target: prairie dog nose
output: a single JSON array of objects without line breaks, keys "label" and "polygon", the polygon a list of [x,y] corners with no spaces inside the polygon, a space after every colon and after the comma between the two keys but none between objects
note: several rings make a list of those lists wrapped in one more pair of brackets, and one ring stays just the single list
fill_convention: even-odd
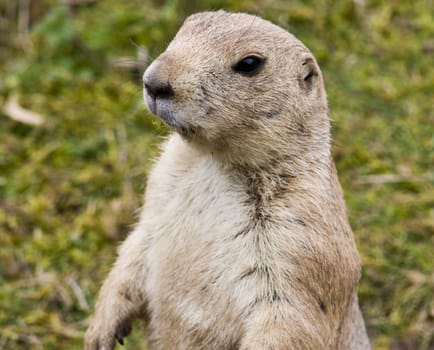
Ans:
[{"label": "prairie dog nose", "polygon": [[144,88],[153,100],[157,98],[169,98],[174,95],[174,91],[172,86],[170,82],[170,60],[163,54],[155,61],[148,68],[144,74],[143,79]]},{"label": "prairie dog nose", "polygon": [[157,78],[153,77],[150,78],[145,78],[144,81],[144,87],[153,100],[157,98],[169,98],[174,95],[174,92],[172,87],[169,81],[164,80],[164,81],[160,80]]}]

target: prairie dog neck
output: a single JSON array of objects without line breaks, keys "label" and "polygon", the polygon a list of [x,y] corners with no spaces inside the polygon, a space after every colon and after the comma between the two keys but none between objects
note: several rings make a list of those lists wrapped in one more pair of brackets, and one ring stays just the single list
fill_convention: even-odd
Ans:
[{"label": "prairie dog neck", "polygon": [[176,143],[185,145],[183,151],[187,154],[191,153],[192,157],[208,158],[219,168],[223,170],[233,182],[242,185],[250,196],[255,198],[256,205],[269,205],[273,201],[280,198],[281,202],[292,193],[314,193],[319,197],[329,195],[332,188],[338,185],[329,145],[328,143],[321,144],[318,148],[311,150],[306,149],[304,154],[293,156],[289,155],[276,158],[269,157],[260,163],[248,162],[252,159],[257,160],[259,159],[247,154],[243,160],[234,159],[229,151],[215,152],[196,144],[185,140],[177,134],[173,134],[172,138],[176,139]]}]

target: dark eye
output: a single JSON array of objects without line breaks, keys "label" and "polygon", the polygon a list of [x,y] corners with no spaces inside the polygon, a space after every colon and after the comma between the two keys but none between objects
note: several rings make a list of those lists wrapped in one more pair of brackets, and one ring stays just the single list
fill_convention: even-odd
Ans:
[{"label": "dark eye", "polygon": [[244,58],[232,67],[234,71],[242,74],[251,76],[257,74],[263,65],[264,61],[264,59],[260,57],[251,55]]}]

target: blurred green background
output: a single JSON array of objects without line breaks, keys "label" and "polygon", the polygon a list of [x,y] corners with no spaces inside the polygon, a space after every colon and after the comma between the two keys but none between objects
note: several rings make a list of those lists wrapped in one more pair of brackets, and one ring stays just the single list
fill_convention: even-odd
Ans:
[{"label": "blurred green background", "polygon": [[[434,349],[434,70],[434,1],[316,0],[303,1],[264,0],[260,3],[252,0],[159,1],[143,0],[120,1],[116,0],[0,0],[0,349],[81,349],[83,335],[99,288],[115,258],[116,247],[125,237],[136,219],[152,158],[158,155],[158,144],[167,131],[146,112],[141,98],[141,76],[147,64],[164,49],[187,15],[201,10],[221,8],[258,14],[293,32],[313,51],[322,67],[328,91],[334,134],[334,154],[349,208],[350,219],[364,263],[360,292],[360,301],[374,349]],[[126,341],[125,349],[138,349],[145,342],[138,323],[133,333]]]}]

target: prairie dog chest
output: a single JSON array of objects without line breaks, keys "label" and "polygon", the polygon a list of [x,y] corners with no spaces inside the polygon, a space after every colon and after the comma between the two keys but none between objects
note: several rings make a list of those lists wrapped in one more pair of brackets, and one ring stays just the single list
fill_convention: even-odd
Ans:
[{"label": "prairie dog chest", "polygon": [[241,185],[235,184],[223,170],[218,168],[211,160],[203,158],[179,168],[175,167],[163,175],[158,175],[147,201],[150,206],[157,204],[147,218],[147,223],[150,230],[149,260],[150,268],[155,271],[159,270],[159,275],[163,276],[172,269],[176,269],[177,273],[187,272],[188,279],[197,279],[201,271],[206,274],[211,273],[207,269],[215,260],[216,266],[230,264],[232,259],[238,255],[232,251],[236,242],[232,239],[240,231],[249,225],[249,211],[248,196]]},{"label": "prairie dog chest", "polygon": [[[223,170],[218,168],[211,159],[197,159],[191,163],[179,156],[176,161],[166,165],[165,154],[151,176],[146,201],[148,207],[146,220],[148,247],[146,261],[148,271],[145,287],[150,309],[152,329],[156,329],[162,337],[171,337],[164,332],[172,326],[188,335],[193,330],[207,333],[207,329],[219,329],[222,345],[238,333],[237,329],[241,327],[240,316],[245,310],[248,303],[256,297],[249,280],[240,282],[239,277],[254,264],[255,256],[240,235],[249,227],[251,214],[248,195],[242,186],[233,182]],[[161,170],[170,165],[170,174]]]},{"label": "prairie dog chest", "polygon": [[[176,136],[173,136],[165,146],[165,151],[153,171],[148,182],[145,206],[148,247],[146,261],[149,271],[147,283],[147,293],[159,300],[170,291],[171,296],[178,294],[190,294],[201,289],[217,288],[223,277],[228,284],[232,274],[236,275],[243,264],[243,244],[234,239],[239,232],[245,230],[249,225],[250,215],[249,198],[243,186],[232,179],[230,175],[217,165],[210,155],[206,156],[198,154]],[[208,293],[203,292],[203,298]]]}]

